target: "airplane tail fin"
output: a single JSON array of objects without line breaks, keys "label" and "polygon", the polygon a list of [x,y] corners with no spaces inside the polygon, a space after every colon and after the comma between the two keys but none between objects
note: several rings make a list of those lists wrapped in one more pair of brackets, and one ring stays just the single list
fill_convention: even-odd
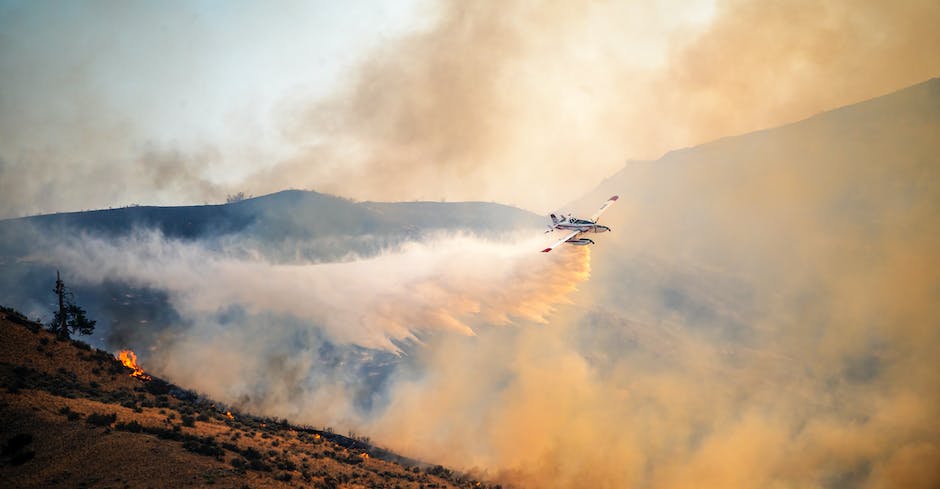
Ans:
[{"label": "airplane tail fin", "polygon": [[558,224],[559,220],[559,219],[554,213],[550,214],[550,215],[552,222],[553,226],[554,225]]}]

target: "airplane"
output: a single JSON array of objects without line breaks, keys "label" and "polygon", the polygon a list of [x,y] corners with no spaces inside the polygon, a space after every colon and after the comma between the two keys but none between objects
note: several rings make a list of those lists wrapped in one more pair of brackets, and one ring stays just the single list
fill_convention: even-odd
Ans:
[{"label": "airplane", "polygon": [[589,220],[576,218],[573,218],[569,215],[560,217],[550,213],[552,224],[546,233],[551,232],[557,229],[569,232],[565,236],[547,248],[543,249],[542,252],[549,252],[563,243],[567,243],[578,246],[584,246],[596,243],[592,239],[580,237],[582,233],[595,233],[610,232],[610,227],[597,224],[597,221],[601,214],[620,198],[616,194],[607,200],[593,216]]}]

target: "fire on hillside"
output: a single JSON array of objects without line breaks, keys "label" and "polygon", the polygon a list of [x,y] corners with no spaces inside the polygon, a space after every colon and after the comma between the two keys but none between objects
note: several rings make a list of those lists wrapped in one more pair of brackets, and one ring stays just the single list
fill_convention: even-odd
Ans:
[{"label": "fire on hillside", "polygon": [[131,350],[121,350],[116,357],[122,362],[124,366],[133,370],[133,371],[129,376],[134,377],[146,382],[152,380],[152,377],[144,372],[142,368],[137,363],[137,358],[135,353]]}]

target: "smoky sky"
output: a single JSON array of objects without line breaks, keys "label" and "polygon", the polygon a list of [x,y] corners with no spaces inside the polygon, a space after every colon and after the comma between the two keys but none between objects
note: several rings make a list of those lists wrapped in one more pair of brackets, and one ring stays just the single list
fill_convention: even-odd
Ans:
[{"label": "smoky sky", "polygon": [[[257,195],[289,187],[314,189],[362,200],[495,200],[543,213],[582,194],[630,159],[653,158],[674,149],[804,118],[824,110],[880,95],[940,74],[935,53],[940,44],[933,20],[939,15],[935,2],[777,2],[745,1],[638,3],[596,2],[467,4],[463,2],[434,2],[412,5],[393,15],[370,3],[354,4],[344,15],[315,6],[287,19],[246,4],[227,17],[210,9],[161,11],[156,24],[139,25],[148,17],[140,4],[82,4],[98,18],[124,28],[113,35],[95,34],[85,17],[63,13],[52,18],[41,8],[15,3],[5,9],[10,23],[60,26],[43,44],[33,43],[28,30],[8,28],[0,55],[7,73],[1,111],[0,179],[6,216],[143,203],[214,203],[239,190]],[[252,42],[253,37],[273,39],[262,25],[299,32],[307,15],[335,58],[290,58],[291,43]],[[226,93],[225,76],[256,81],[254,93],[240,85],[227,110],[212,93]],[[169,53],[155,69],[134,61],[122,73],[107,68],[114,60],[151,58],[157,51]],[[242,37],[227,35],[226,21],[270,17],[266,24],[247,23]],[[265,58],[246,46],[267,46],[282,64],[251,70]],[[303,74],[292,84],[262,74],[286,71],[286,65]],[[360,38],[344,37],[327,27],[345,21]],[[227,61],[240,51],[245,57],[242,64]],[[48,46],[45,50],[25,51],[27,45]]]}]

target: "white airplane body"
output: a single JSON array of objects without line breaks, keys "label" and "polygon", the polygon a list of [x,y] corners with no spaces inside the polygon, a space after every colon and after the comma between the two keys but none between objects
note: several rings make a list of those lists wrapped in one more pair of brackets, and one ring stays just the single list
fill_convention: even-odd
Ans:
[{"label": "white airplane body", "polygon": [[603,212],[618,200],[619,196],[615,195],[608,199],[594,215],[589,219],[582,219],[562,216],[561,217],[551,214],[552,224],[548,232],[559,230],[566,232],[565,236],[547,248],[543,249],[542,252],[549,252],[556,247],[564,243],[580,246],[594,244],[593,240],[579,236],[585,233],[595,233],[610,232],[610,227],[597,224],[597,220]]}]

